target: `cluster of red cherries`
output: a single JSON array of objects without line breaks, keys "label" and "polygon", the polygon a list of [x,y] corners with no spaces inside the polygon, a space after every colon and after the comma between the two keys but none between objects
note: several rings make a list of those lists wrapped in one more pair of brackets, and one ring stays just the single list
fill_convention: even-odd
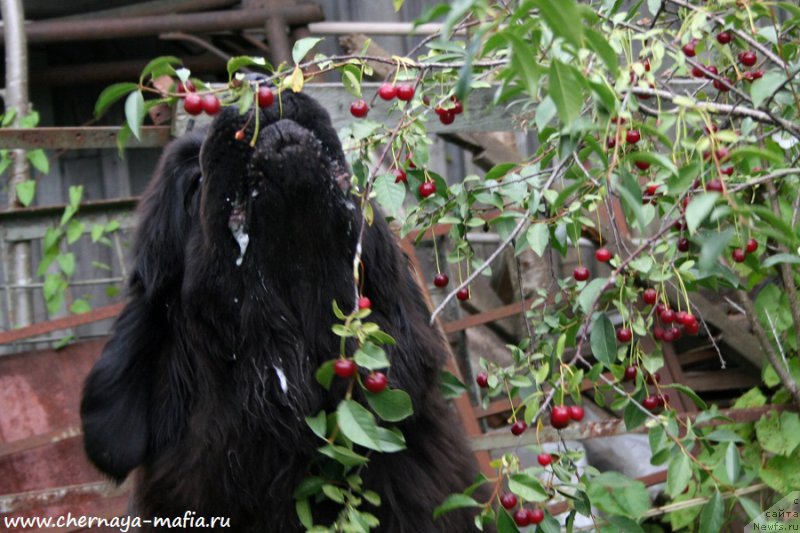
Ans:
[{"label": "cluster of red cherries", "polygon": [[[663,408],[669,404],[670,398],[668,393],[650,394],[642,400],[642,406],[648,410],[653,411],[659,408]],[[637,366],[632,365],[625,368],[623,380],[626,381],[634,381],[639,371]],[[657,372],[652,374],[648,372],[644,372],[644,377],[647,382],[652,385],[655,385],[661,381],[661,375]]]},{"label": "cluster of red cherries", "polygon": [[[544,520],[545,516],[544,512],[540,508],[528,509],[521,507],[513,513],[513,518],[517,526],[522,527],[539,524]],[[500,503],[506,510],[510,510],[517,506],[518,500],[516,496],[512,493],[505,493],[500,499]]]},{"label": "cluster of red cherries", "polygon": [[653,335],[656,340],[667,342],[672,342],[681,338],[684,333],[691,335],[697,335],[699,331],[699,323],[696,317],[692,313],[685,311],[674,311],[666,304],[662,302],[658,302],[658,294],[656,290],[652,288],[648,288],[643,293],[643,300],[648,305],[655,305],[654,313],[658,317],[659,323],[653,327]]},{"label": "cluster of red cherries", "polygon": [[[433,277],[433,282],[434,286],[438,288],[442,288],[446,287],[449,283],[449,278],[446,274],[442,273],[438,273]],[[465,301],[470,298],[470,294],[469,287],[463,287],[456,292],[456,298],[461,301]]]},{"label": "cluster of red cherries", "polygon": [[[219,98],[213,93],[208,93],[202,96],[196,92],[196,88],[191,80],[186,80],[186,82],[177,82],[176,91],[183,100],[184,109],[188,115],[196,116],[205,113],[210,116],[216,115],[221,110],[221,104]],[[271,106],[274,101],[274,94],[269,87],[263,85],[258,88],[256,99],[260,108],[266,108]]]},{"label": "cluster of red cherries", "polygon": [[[372,371],[363,380],[364,387],[370,392],[374,394],[380,393],[388,387],[388,377],[382,372]],[[335,375],[344,379],[351,379],[357,372],[358,366],[354,360],[342,357],[337,360],[334,364],[333,370]],[[358,301],[358,308],[361,310],[371,308],[371,302],[369,298],[365,296],[361,296]]]},{"label": "cluster of red cherries", "polygon": [[[728,92],[734,84],[734,81],[719,73],[718,68],[713,65],[703,65],[699,66],[694,66],[691,71],[692,77],[701,78],[713,79],[713,85],[719,92]],[[755,66],[758,60],[757,54],[751,50],[745,50],[738,53],[737,58],[740,64],[745,67],[751,67]],[[692,58],[696,56],[697,39],[693,39],[681,47],[684,56]],[[742,79],[752,82],[764,76],[763,70],[747,70],[742,73]],[[716,35],[716,39],[721,45],[726,45],[732,42],[733,38],[732,34],[727,31],[722,31]]]}]

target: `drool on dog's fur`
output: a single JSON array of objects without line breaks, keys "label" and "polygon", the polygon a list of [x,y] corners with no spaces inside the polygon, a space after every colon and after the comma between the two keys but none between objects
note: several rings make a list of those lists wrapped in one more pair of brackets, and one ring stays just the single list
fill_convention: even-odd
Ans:
[{"label": "drool on dog's fur", "polygon": [[[105,473],[119,481],[138,467],[133,504],[137,516],[181,517],[188,509],[200,516],[229,516],[234,532],[301,531],[291,492],[308,473],[322,442],[307,426],[303,416],[334,410],[344,393],[345,381],[337,378],[330,393],[317,384],[313,373],[325,361],[337,356],[339,340],[331,331],[333,299],[345,310],[354,307],[352,264],[361,218],[358,202],[338,185],[347,168],[342,148],[325,110],[306,95],[284,94],[280,113],[277,105],[262,111],[256,148],[249,147],[255,121],[231,108],[222,111],[206,133],[191,133],[169,145],[142,202],[128,302],[98,363],[87,378],[81,408],[87,455]],[[407,264],[384,220],[378,215],[363,239],[364,294],[372,300],[373,319],[398,342],[386,349],[391,361],[390,384],[411,394],[415,414],[400,425],[409,447],[402,453],[374,454],[362,473],[366,488],[378,492],[383,500],[379,509],[366,507],[380,518],[382,531],[415,533],[439,531],[464,532],[474,528],[468,512],[449,513],[434,522],[431,511],[451,493],[461,491],[473,481],[476,467],[462,437],[458,420],[439,394],[436,383],[445,352],[444,339],[426,323],[429,315]],[[318,524],[335,517],[336,508],[323,504],[312,506]],[[233,137],[246,124],[244,142]]]}]

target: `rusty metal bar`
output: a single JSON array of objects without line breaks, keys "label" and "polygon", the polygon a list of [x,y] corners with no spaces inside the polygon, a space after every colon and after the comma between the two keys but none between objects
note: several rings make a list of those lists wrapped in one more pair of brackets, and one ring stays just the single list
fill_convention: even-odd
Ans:
[{"label": "rusty metal bar", "polygon": [[122,310],[125,304],[119,303],[97,308],[86,313],[69,316],[35,324],[21,328],[4,332],[0,332],[0,345],[11,343],[21,339],[25,339],[56,331],[93,323],[98,321],[116,317]]},{"label": "rusty metal bar", "polygon": [[[472,439],[471,444],[472,449],[476,451],[503,448],[515,448],[520,446],[551,442],[557,442],[561,439],[566,440],[583,440],[600,437],[607,437],[631,433],[645,433],[649,429],[645,426],[641,426],[631,431],[627,430],[623,420],[619,419],[608,420],[571,425],[560,431],[547,427],[538,432],[529,431],[519,436],[514,436],[508,431],[480,436]],[[699,427],[708,427],[740,422],[749,422],[757,420],[766,413],[772,411],[798,411],[798,406],[792,405],[769,405],[756,408],[721,410],[720,414],[732,420],[725,420],[715,419],[699,425]],[[686,417],[694,421],[701,413],[693,413]]]},{"label": "rusty metal bar", "polygon": [[131,5],[61,17],[55,20],[63,21],[72,20],[95,19],[121,17],[152,16],[186,12],[194,12],[227,7],[236,4],[238,0],[152,0]]},{"label": "rusty metal bar", "polygon": [[[83,149],[116,148],[116,140],[120,127],[39,127],[37,128],[6,128],[0,129],[0,149],[18,148],[27,149],[41,148],[48,149]],[[170,126],[146,126],[142,128],[140,142],[131,137],[128,147],[133,148],[143,148],[162,147],[170,141]]]},{"label": "rusty metal bar", "polygon": [[279,17],[290,25],[301,25],[324,20],[323,10],[317,4],[295,4],[255,10],[236,10],[109,19],[93,20],[89,19],[62,21],[57,20],[32,22],[26,25],[26,31],[29,43],[63,42],[114,39],[157,35],[165,32],[184,31],[198,33],[238,30],[253,28],[262,28],[270,17]]},{"label": "rusty metal bar", "polygon": [[[147,60],[125,60],[113,62],[91,63],[76,65],[57,65],[35,70],[30,74],[31,83],[56,86],[103,83],[121,81],[130,81],[138,78],[142,69],[146,64]],[[209,54],[196,57],[189,57],[183,58],[183,66],[192,71],[193,75],[216,73],[225,71],[226,61]]]}]

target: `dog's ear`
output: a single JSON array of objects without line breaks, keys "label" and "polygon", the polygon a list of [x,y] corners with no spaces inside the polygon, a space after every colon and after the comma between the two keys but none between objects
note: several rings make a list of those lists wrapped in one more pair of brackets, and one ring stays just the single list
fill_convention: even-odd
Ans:
[{"label": "dog's ear", "polygon": [[181,363],[172,361],[174,348],[169,324],[170,316],[178,305],[183,272],[185,243],[198,206],[200,174],[199,155],[203,135],[191,134],[171,144],[165,152],[139,209],[139,228],[135,243],[135,262],[129,289],[129,302],[115,323],[111,337],[85,383],[81,407],[85,449],[90,459],[104,472],[120,481],[150,454],[157,454],[166,436],[174,436],[179,428],[164,428],[165,423],[175,424],[181,422],[168,409],[180,411],[179,405],[163,405],[154,385],[162,380],[161,373]]},{"label": "dog's ear", "polygon": [[143,462],[148,452],[150,438],[149,419],[149,408],[154,360],[162,349],[161,343],[164,332],[159,331],[164,325],[145,302],[141,295],[134,298],[125,308],[115,323],[114,333],[104,348],[103,354],[90,373],[84,386],[81,408],[81,415],[84,437],[84,445],[88,456],[100,470],[119,481],[123,480],[131,470]]}]

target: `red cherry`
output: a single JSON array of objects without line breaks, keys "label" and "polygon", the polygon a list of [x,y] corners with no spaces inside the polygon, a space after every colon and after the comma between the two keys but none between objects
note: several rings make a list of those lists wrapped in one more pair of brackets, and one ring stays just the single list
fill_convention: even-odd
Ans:
[{"label": "red cherry", "polygon": [[647,410],[652,411],[658,407],[658,401],[656,397],[651,395],[645,398],[642,402],[642,406]]},{"label": "red cherry", "polygon": [[513,435],[518,436],[522,434],[527,428],[527,424],[521,420],[517,420],[519,421],[514,422],[511,427],[511,431]]},{"label": "red cherry", "polygon": [[422,100],[422,101],[425,106],[429,106],[430,104],[430,97],[427,95],[423,95]]},{"label": "red cherry", "polygon": [[440,117],[445,114],[446,114],[450,111],[449,110],[444,108],[440,105],[438,105],[434,108],[434,112]]},{"label": "red cherry", "polygon": [[463,105],[461,101],[457,100],[454,101],[454,106],[451,110],[453,114],[458,115],[463,113]]},{"label": "red cherry", "polygon": [[656,372],[651,374],[649,372],[646,376],[646,380],[649,384],[654,385],[661,382],[661,376],[659,372]]},{"label": "red cherry", "polygon": [[704,133],[709,134],[713,132],[717,132],[719,128],[716,124],[711,124],[710,127],[708,125],[704,126]]},{"label": "red cherry", "polygon": [[533,509],[528,509],[527,512],[529,524],[535,525],[540,523],[544,520],[545,516],[544,512],[538,508]]},{"label": "red cherry", "polygon": [[688,43],[684,45],[683,44],[682,50],[685,56],[690,57],[694,57],[696,54],[696,42],[697,41],[693,40]]},{"label": "red cherry", "polygon": [[616,145],[616,138],[612,136],[613,137],[608,137],[606,142],[609,149],[613,149]]},{"label": "red cherry", "polygon": [[716,38],[719,43],[724,45],[730,43],[732,39],[732,35],[728,32],[724,31],[719,33],[716,37]]},{"label": "red cherry", "polygon": [[484,388],[488,388],[488,374],[485,372],[481,372],[476,376],[475,380],[479,387]]},{"label": "red cherry", "polygon": [[623,117],[614,116],[616,117],[610,117],[610,122],[614,124],[626,124],[627,120]]},{"label": "red cherry", "polygon": [[366,389],[370,392],[374,394],[380,393],[387,387],[388,383],[388,379],[384,373],[378,372],[372,372],[365,378],[364,383]]},{"label": "red cherry", "polygon": [[358,306],[359,310],[368,309],[372,308],[371,307],[371,302],[369,298],[365,296],[361,296],[358,300]]},{"label": "red cherry", "polygon": [[[259,86],[257,95],[258,103],[259,108],[266,108],[270,107],[273,103],[275,98],[273,93],[270,87],[263,85]],[[353,112],[353,108],[351,105],[351,112],[353,115],[360,116]],[[363,102],[363,100],[359,100],[358,102]],[[366,115],[366,110],[363,114]]]},{"label": "red cherry", "polygon": [[691,73],[693,77],[697,78],[701,78],[705,77],[705,74],[703,70],[698,66],[693,66],[691,70]]},{"label": "red cherry", "polygon": [[540,465],[544,467],[545,467],[551,464],[552,460],[552,456],[548,453],[542,453],[537,456],[537,460]]},{"label": "red cherry", "polygon": [[740,263],[741,263],[745,260],[746,256],[746,251],[738,248],[732,251],[732,258],[735,262]]},{"label": "red cherry", "polygon": [[436,186],[434,182],[424,182],[419,186],[418,191],[422,198],[426,198],[432,195],[436,192]]},{"label": "red cherry", "polygon": [[198,115],[203,111],[203,100],[201,96],[197,94],[192,92],[193,93],[188,93],[184,99],[184,108],[187,114],[195,116]]},{"label": "red cherry", "polygon": [[673,340],[679,340],[682,336],[682,331],[676,326],[672,326],[674,327],[670,328],[671,336]]},{"label": "red cherry", "polygon": [[517,505],[518,501],[516,496],[512,493],[507,493],[502,496],[500,500],[501,504],[504,508],[509,510],[513,508]]},{"label": "red cherry", "polygon": [[573,271],[573,276],[576,281],[585,281],[589,279],[590,274],[588,268],[583,266],[578,266]]},{"label": "red cherry", "polygon": [[635,380],[638,371],[636,366],[630,366],[626,367],[624,375],[624,380],[627,381],[631,381]]},{"label": "red cherry", "polygon": [[360,99],[361,100],[357,100],[351,104],[350,111],[353,116],[357,118],[362,118],[367,116],[369,110],[369,106],[364,100]]},{"label": "red cherry", "polygon": [[660,186],[659,184],[651,184],[647,186],[647,191],[648,195],[652,196],[656,195]]},{"label": "red cherry", "polygon": [[670,309],[666,308],[660,313],[659,317],[663,323],[667,324],[671,324],[675,319],[675,312]]},{"label": "red cherry", "polygon": [[681,319],[680,321],[683,326],[687,326],[693,323],[696,323],[697,321],[696,317],[691,313],[687,312],[684,312],[684,314]]},{"label": "red cherry", "polygon": [[454,122],[455,118],[455,113],[452,112],[452,110],[445,110],[445,113],[439,115],[439,119],[442,124],[447,125],[451,124]]},{"label": "red cherry", "polygon": [[657,293],[656,289],[652,288],[647,288],[643,293],[643,300],[647,305],[652,305],[656,302],[657,298]]},{"label": "red cherry", "polygon": [[639,169],[644,171],[649,169],[651,165],[649,162],[637,160],[634,164]]},{"label": "red cherry", "polygon": [[563,429],[568,425],[571,418],[569,408],[563,405],[561,406],[553,406],[551,413],[551,426],[557,429]]},{"label": "red cherry", "polygon": [[706,190],[708,191],[723,192],[723,184],[721,180],[717,179],[713,179],[706,183]]},{"label": "red cherry", "polygon": [[641,133],[637,130],[628,130],[626,133],[626,142],[630,144],[635,144],[639,142],[641,138]]},{"label": "red cherry", "polygon": [[714,88],[721,92],[726,92],[730,91],[731,87],[730,86],[734,83],[729,79],[723,78],[721,79],[714,79],[713,84]]},{"label": "red cherry", "polygon": [[211,116],[215,115],[219,112],[220,108],[220,102],[216,95],[208,94],[203,97],[202,101],[202,105],[203,111],[207,114]]},{"label": "red cherry", "polygon": [[628,328],[619,328],[616,333],[617,340],[622,343],[629,343],[632,339],[632,331]]},{"label": "red cherry", "polygon": [[648,72],[651,70],[651,66],[649,58],[647,58],[642,61],[643,65],[646,72]]},{"label": "red cherry", "polygon": [[571,419],[575,421],[580,421],[584,418],[585,412],[581,406],[573,405],[569,407],[569,414]]},{"label": "red cherry", "polygon": [[764,73],[763,70],[756,70],[752,71],[747,71],[742,74],[743,79],[749,82],[755,81],[756,80],[762,78]]},{"label": "red cherry", "polygon": [[730,167],[723,168],[721,169],[721,173],[725,175],[730,176],[732,175],[734,171],[734,167],[732,166],[728,166]]},{"label": "red cherry", "polygon": [[611,251],[604,247],[599,249],[595,253],[595,257],[598,261],[603,262],[608,262],[612,257]]},{"label": "red cherry", "polygon": [[751,238],[746,242],[745,252],[748,254],[752,253],[756,251],[758,247],[758,243],[755,239]]},{"label": "red cherry", "polygon": [[356,373],[357,367],[356,363],[352,360],[348,359],[338,359],[334,364],[334,371],[335,375],[341,378],[350,378]]},{"label": "red cherry", "polygon": [[378,93],[381,99],[389,101],[393,99],[397,96],[397,91],[396,87],[392,84],[387,82],[382,84],[379,88]]},{"label": "red cherry", "polygon": [[470,292],[468,287],[464,287],[460,289],[459,289],[456,294],[456,298],[461,301],[465,301],[469,299],[470,297]]},{"label": "red cherry", "polygon": [[186,80],[186,82],[178,82],[176,90],[179,93],[195,92],[196,90],[195,86],[191,80]]},{"label": "red cherry", "polygon": [[757,60],[757,56],[755,52],[751,51],[746,51],[738,53],[738,58],[739,62],[745,66],[750,67],[756,64]]},{"label": "red cherry", "polygon": [[710,65],[704,67],[706,72],[704,74],[705,77],[709,79],[713,79],[711,75],[709,74],[713,74],[713,76],[718,76],[719,72],[716,66]]},{"label": "red cherry", "polygon": [[657,340],[664,340],[665,333],[666,333],[664,329],[659,326],[654,326],[653,331],[653,337]]},{"label": "red cherry", "polygon": [[675,328],[669,328],[665,330],[662,330],[663,332],[661,339],[665,342],[670,343],[676,340],[675,335]]},{"label": "red cherry", "polygon": [[690,242],[686,237],[682,237],[678,239],[677,246],[678,251],[683,252],[687,252],[690,248]]},{"label": "red cherry", "polygon": [[687,315],[686,311],[681,310],[675,313],[675,322],[682,325],[684,320]]},{"label": "red cherry", "polygon": [[237,141],[241,141],[244,140],[245,136],[245,134],[244,130],[237,130],[235,133],[234,137]]},{"label": "red cherry", "polygon": [[442,288],[448,285],[449,281],[449,277],[445,274],[441,273],[438,273],[434,276],[433,283],[437,288]]},{"label": "red cherry", "polygon": [[407,183],[407,176],[405,172],[401,169],[399,168],[394,168],[392,171],[395,177],[395,183]]},{"label": "red cherry", "polygon": [[413,85],[409,84],[399,84],[396,91],[398,99],[407,102],[412,100],[415,94],[415,89]]},{"label": "red cherry", "polygon": [[687,334],[692,335],[697,335],[699,331],[699,323],[695,318],[693,321],[684,324],[684,330]]},{"label": "red cherry", "polygon": [[527,510],[521,508],[516,511],[513,516],[515,522],[517,526],[522,527],[529,525],[529,520]]}]

